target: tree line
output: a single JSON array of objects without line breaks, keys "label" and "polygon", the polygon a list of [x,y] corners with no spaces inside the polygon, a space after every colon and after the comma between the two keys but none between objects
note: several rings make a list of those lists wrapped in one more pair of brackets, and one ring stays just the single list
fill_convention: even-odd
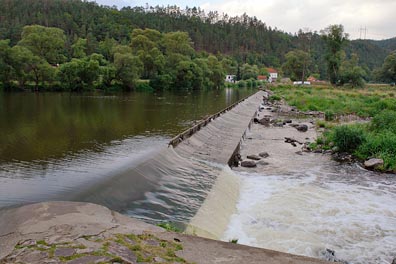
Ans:
[{"label": "tree line", "polygon": [[[130,89],[136,87],[136,79],[148,79],[153,87],[165,87],[186,85],[187,88],[196,88],[200,85],[219,87],[220,74],[236,74],[239,80],[259,74],[265,74],[264,67],[269,66],[282,70],[293,79],[303,79],[312,74],[321,79],[332,79],[332,71],[328,66],[329,56],[326,32],[301,31],[293,35],[271,27],[254,17],[250,17],[245,14],[233,17],[215,12],[207,13],[197,7],[181,9],[175,6],[159,7],[128,7],[118,10],[114,7],[100,6],[93,2],[77,0],[0,0],[0,38],[4,47],[1,51],[3,67],[8,68],[8,73],[20,85],[33,82],[38,86],[60,84],[60,89],[72,89],[64,87],[67,80],[79,89],[94,83],[97,87],[115,84]],[[348,75],[360,75],[365,81],[376,80],[388,81],[394,76],[382,67],[386,56],[396,49],[396,40],[379,41],[350,41],[346,38],[339,53],[333,54],[341,70],[353,67],[353,71],[337,77],[337,84],[352,82]],[[62,35],[58,40],[63,44],[63,48],[56,49],[58,59],[55,64],[54,58],[47,57],[28,45],[27,41],[22,39],[27,35],[26,26],[32,25],[61,30],[54,35]],[[175,52],[170,48],[172,38],[176,39],[181,38],[186,44],[185,49]],[[30,66],[18,64],[18,57],[25,56],[24,61],[29,61],[29,51],[36,57],[30,58]],[[99,69],[96,74],[84,72],[83,67],[87,69]],[[183,70],[190,79],[182,79]],[[302,73],[292,73],[293,67]],[[148,33],[149,29],[154,30],[155,34]],[[134,74],[129,71],[127,67],[134,70]],[[302,61],[302,66],[294,66]]]}]

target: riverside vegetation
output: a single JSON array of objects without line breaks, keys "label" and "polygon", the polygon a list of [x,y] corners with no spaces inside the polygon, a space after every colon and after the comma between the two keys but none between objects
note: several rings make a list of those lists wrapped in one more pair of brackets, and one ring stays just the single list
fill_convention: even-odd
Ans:
[{"label": "riverside vegetation", "polygon": [[[357,159],[364,160],[371,158],[379,158],[384,160],[384,164],[378,167],[377,170],[396,173],[396,89],[390,86],[370,87],[355,89],[336,88],[328,86],[308,87],[300,87],[280,85],[271,88],[277,95],[277,99],[283,98],[291,105],[305,111],[323,111],[325,114],[325,121],[319,121],[318,125],[326,129],[313,145],[313,147],[353,154]],[[345,123],[341,122],[347,116],[352,117],[356,121]]]},{"label": "riverside vegetation", "polygon": [[211,11],[206,13],[199,8],[169,6],[125,7],[119,10],[115,7],[100,6],[94,2],[75,0],[0,0],[0,84],[6,90],[18,89],[78,91],[97,89],[109,90],[116,89],[130,90],[165,89],[187,89],[218,88],[224,85],[225,74],[236,75],[237,80],[249,80],[238,85],[256,86],[257,75],[267,75],[266,67],[275,67],[293,80],[303,80],[312,75],[324,80],[329,79],[333,84],[359,86],[371,80],[395,82],[395,61],[396,38],[382,41],[360,40],[349,41],[342,25],[331,25],[319,33],[301,30],[294,35],[272,28],[256,18],[245,14],[235,17]]}]

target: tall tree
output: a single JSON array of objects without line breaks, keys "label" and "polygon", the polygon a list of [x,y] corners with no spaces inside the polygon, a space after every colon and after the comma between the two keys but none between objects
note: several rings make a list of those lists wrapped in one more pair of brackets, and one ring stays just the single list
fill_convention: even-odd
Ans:
[{"label": "tall tree", "polygon": [[395,51],[391,53],[386,57],[380,72],[381,74],[381,79],[385,81],[396,82],[396,51]]},{"label": "tall tree", "polygon": [[65,36],[62,29],[57,28],[47,27],[36,25],[26,26],[23,29],[19,45],[23,46],[27,48],[35,55],[45,59],[48,63],[53,64],[57,64],[62,62],[65,60],[64,51],[66,40]]},{"label": "tall tree", "polygon": [[285,56],[287,61],[283,64],[282,68],[284,72],[284,73],[288,74],[293,81],[300,80],[304,82],[306,77],[309,73],[307,70],[311,60],[309,53],[306,52],[301,50],[296,50],[288,52]]},{"label": "tall tree", "polygon": [[331,84],[337,84],[340,80],[340,75],[339,71],[342,61],[342,50],[348,41],[348,34],[344,33],[344,29],[343,25],[330,25],[325,29],[321,31],[323,40],[325,41],[327,48],[326,60],[328,65],[328,72],[330,79]]}]

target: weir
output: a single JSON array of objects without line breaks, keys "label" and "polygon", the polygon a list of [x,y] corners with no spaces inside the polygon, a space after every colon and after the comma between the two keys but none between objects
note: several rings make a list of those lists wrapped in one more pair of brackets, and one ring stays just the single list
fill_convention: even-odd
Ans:
[{"label": "weir", "polygon": [[[97,203],[131,216],[153,223],[161,221],[187,223],[197,216],[201,207],[208,208],[208,202],[220,199],[229,202],[228,206],[217,212],[224,223],[219,230],[225,229],[229,215],[233,212],[238,196],[238,184],[234,175],[227,165],[235,152],[239,150],[240,141],[246,132],[256,112],[265,92],[259,91],[253,95],[211,116],[173,139],[168,146],[155,153],[150,154],[132,166],[116,173],[103,181],[88,185],[73,196],[72,200]],[[222,231],[207,231],[219,237]],[[201,229],[201,224],[195,223],[195,229]],[[223,183],[219,187],[219,182]]]}]

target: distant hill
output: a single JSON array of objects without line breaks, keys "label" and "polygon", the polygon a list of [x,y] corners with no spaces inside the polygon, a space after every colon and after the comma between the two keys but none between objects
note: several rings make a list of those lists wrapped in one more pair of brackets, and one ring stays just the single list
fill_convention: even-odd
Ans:
[{"label": "distant hill", "polygon": [[[36,24],[61,28],[66,32],[70,46],[77,37],[86,38],[89,42],[93,51],[97,42],[111,37],[122,43],[129,42],[132,29],[137,28],[152,28],[162,32],[181,31],[188,32],[194,44],[194,48],[198,51],[223,54],[231,56],[239,62],[277,67],[281,66],[285,59],[284,54],[301,46],[299,38],[267,25],[255,17],[250,17],[245,14],[233,17],[215,12],[206,13],[198,8],[191,8],[181,9],[175,6],[146,8],[140,7],[129,7],[118,10],[111,7],[101,6],[93,2],[74,0],[0,0],[0,39],[11,39],[11,44],[17,44],[24,25]],[[396,38],[379,41],[367,40],[353,40],[347,50],[348,57],[352,53],[357,53],[360,58],[360,64],[367,69],[371,70],[382,65],[384,59],[388,53],[396,48]],[[311,43],[313,62],[310,71],[319,72],[323,78],[326,74],[326,67],[324,63],[325,46],[318,34],[314,34]]]}]

